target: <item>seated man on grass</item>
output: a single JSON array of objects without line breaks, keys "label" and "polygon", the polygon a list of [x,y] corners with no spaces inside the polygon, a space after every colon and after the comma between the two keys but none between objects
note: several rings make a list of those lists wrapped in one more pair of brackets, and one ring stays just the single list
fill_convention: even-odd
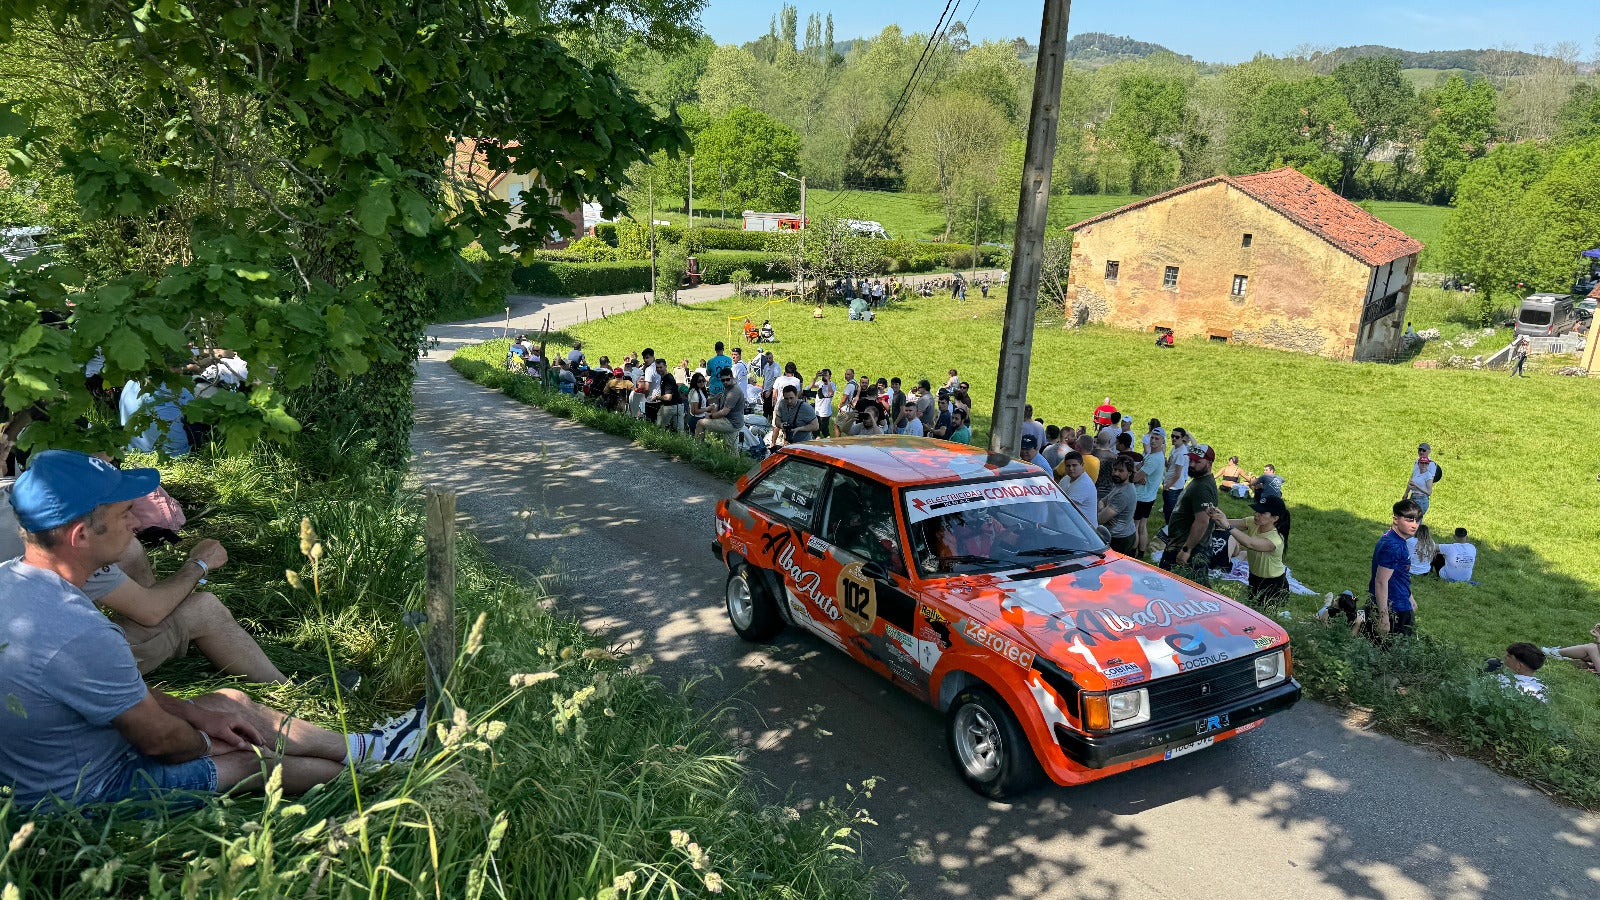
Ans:
[{"label": "seated man on grass", "polygon": [[133,501],[159,486],[156,469],[120,471],[102,460],[69,450],[38,453],[14,487],[10,501],[24,534],[24,556],[0,564],[0,594],[7,606],[0,628],[0,693],[9,699],[0,716],[0,786],[10,787],[20,808],[53,798],[71,804],[171,798],[178,794],[260,789],[272,768],[280,769],[285,793],[298,794],[337,777],[348,762],[396,762],[414,757],[427,726],[421,705],[381,728],[359,734],[339,734],[260,705],[238,690],[225,690],[184,701],[145,687],[125,638],[81,590],[93,573],[122,557],[134,529]]}]

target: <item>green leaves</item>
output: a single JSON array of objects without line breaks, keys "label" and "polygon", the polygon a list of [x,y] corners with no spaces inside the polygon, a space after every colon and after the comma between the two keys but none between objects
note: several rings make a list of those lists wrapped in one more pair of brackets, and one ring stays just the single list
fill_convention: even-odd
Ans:
[{"label": "green leaves", "polygon": [[354,210],[354,216],[362,231],[369,236],[377,237],[385,232],[389,218],[394,214],[395,210],[391,195],[392,189],[386,180],[380,179],[372,182],[363,193]]}]

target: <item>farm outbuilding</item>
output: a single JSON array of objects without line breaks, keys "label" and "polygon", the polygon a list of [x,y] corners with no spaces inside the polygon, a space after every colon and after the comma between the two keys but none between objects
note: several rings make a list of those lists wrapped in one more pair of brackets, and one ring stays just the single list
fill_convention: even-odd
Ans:
[{"label": "farm outbuilding", "polygon": [[1422,244],[1291,167],[1252,175],[1211,177],[1076,223],[1067,295],[1070,301],[1087,310],[1088,320],[1153,332],[1170,330],[1179,338],[1237,342],[1315,354],[1347,361],[1389,358],[1402,350],[1406,308]]}]

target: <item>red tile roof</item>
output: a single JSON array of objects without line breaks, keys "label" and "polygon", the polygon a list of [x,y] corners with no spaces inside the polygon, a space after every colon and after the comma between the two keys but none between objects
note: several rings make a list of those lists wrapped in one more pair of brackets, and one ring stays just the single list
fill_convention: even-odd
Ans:
[{"label": "red tile roof", "polygon": [[1225,183],[1267,206],[1342,251],[1369,265],[1378,266],[1421,252],[1423,244],[1291,167],[1271,171],[1247,176],[1216,176],[1168,191],[1082,221],[1070,227],[1071,231],[1109,219],[1128,211],[1160,202],[1176,195],[1219,182]]}]

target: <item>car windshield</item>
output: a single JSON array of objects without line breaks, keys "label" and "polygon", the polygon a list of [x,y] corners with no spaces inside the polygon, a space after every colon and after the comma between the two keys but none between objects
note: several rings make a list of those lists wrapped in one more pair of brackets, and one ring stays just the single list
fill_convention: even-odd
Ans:
[{"label": "car windshield", "polygon": [[1054,563],[1104,551],[1105,545],[1048,476],[1040,475],[992,481],[970,482],[909,491],[905,495],[907,517],[916,563],[923,577],[938,577]]}]

